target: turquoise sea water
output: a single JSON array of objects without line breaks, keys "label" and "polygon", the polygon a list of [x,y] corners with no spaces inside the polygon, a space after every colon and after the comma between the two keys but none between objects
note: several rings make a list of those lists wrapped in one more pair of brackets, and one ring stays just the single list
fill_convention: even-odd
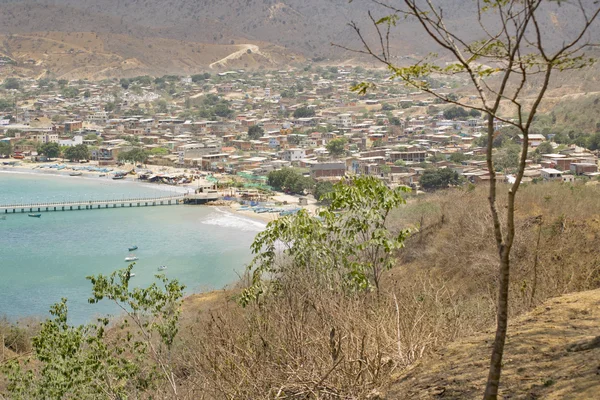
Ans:
[{"label": "turquoise sea water", "polygon": [[[154,281],[160,264],[169,267],[164,273],[170,278],[175,278],[187,286],[187,293],[220,288],[235,281],[251,258],[249,247],[255,235],[264,228],[264,224],[218,208],[198,206],[165,206],[158,207],[56,212],[43,213],[41,218],[31,218],[24,214],[8,214],[5,220],[0,220],[0,315],[6,315],[13,319],[28,316],[48,316],[49,306],[64,297],[68,298],[70,321],[75,324],[90,321],[97,315],[116,312],[116,308],[108,303],[93,305],[87,303],[91,287],[85,277],[94,274],[107,274],[128,265],[123,259],[129,254],[128,247],[135,244],[140,248],[133,253],[140,258],[135,264],[133,283],[143,287]],[[0,170],[0,203],[103,199],[127,197],[167,196],[172,188],[118,181],[77,177],[7,173]]]}]

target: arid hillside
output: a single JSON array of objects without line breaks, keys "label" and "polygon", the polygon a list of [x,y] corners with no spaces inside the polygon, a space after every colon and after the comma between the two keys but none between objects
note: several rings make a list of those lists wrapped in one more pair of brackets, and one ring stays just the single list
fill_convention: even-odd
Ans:
[{"label": "arid hillside", "polygon": [[[546,302],[532,311],[517,318],[510,326],[506,350],[507,358],[504,364],[501,398],[520,399],[594,399],[600,392],[600,328],[600,290],[594,290],[557,297]],[[445,398],[456,399],[479,398],[486,381],[493,331],[487,331],[452,344],[440,350],[399,377],[387,394],[387,398],[434,399]]]},{"label": "arid hillside", "polygon": [[[45,35],[49,32],[60,32],[80,35],[84,32],[96,33],[105,41],[121,41],[130,47],[115,49],[115,59],[91,59],[94,72],[121,74],[121,69],[142,68],[159,73],[166,70],[173,73],[190,69],[189,64],[210,65],[227,49],[215,48],[207,53],[187,54],[187,46],[223,46],[251,44],[258,45],[264,54],[234,63],[235,67],[272,66],[295,61],[299,53],[307,58],[330,63],[347,63],[362,64],[374,62],[371,58],[331,45],[333,44],[354,49],[363,49],[358,36],[348,24],[353,21],[359,26],[363,35],[377,46],[379,42],[368,13],[376,20],[391,13],[391,9],[384,7],[372,0],[236,0],[229,1],[153,0],[37,0],[25,1],[5,0],[0,3],[0,35]],[[426,40],[421,27],[410,19],[402,19],[391,31],[389,47],[396,63],[402,63],[438,50],[437,45],[431,40]],[[574,6],[564,2],[559,5],[549,2],[539,22],[549,48],[568,39],[582,17]],[[456,31],[468,41],[482,39],[483,31],[477,22],[475,1],[445,0],[441,3],[448,26]],[[181,48],[183,54],[165,54],[163,46]],[[81,64],[81,58],[74,59],[66,53],[64,63]],[[491,13],[484,22],[489,29],[494,29]],[[47,60],[43,58],[33,58],[39,65],[46,66]],[[590,31],[590,38],[598,37],[600,31],[595,28]],[[3,52],[18,51],[5,43]],[[389,1],[390,6],[401,7],[402,2]],[[112,55],[112,47],[105,44],[108,54]],[[162,42],[158,39],[166,39],[182,43]],[[118,64],[132,58],[126,66]],[[238,46],[232,52],[244,49]],[[72,38],[67,38],[66,48]]]},{"label": "arid hillside", "polygon": [[0,77],[13,75],[39,78],[48,77],[63,79],[73,79],[86,78],[92,80],[97,80],[109,77],[129,77],[142,75],[191,74],[204,71],[232,69],[251,69],[260,67],[275,68],[302,60],[303,58],[272,44],[256,42],[225,45],[190,42],[154,37],[140,38],[125,34],[80,32],[37,32],[31,33],[0,35],[0,54],[8,57],[17,63],[0,69]]}]

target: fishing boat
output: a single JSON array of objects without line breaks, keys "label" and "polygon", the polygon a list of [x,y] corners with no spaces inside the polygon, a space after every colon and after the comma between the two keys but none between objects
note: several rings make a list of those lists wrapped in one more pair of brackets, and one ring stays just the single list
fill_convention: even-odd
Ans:
[{"label": "fishing boat", "polygon": [[139,259],[137,256],[133,255],[130,254],[129,256],[125,258],[125,261],[128,262],[135,261]]},{"label": "fishing boat", "polygon": [[68,175],[71,176],[81,176],[83,175],[82,172],[76,171],[77,172],[72,172]]},{"label": "fishing boat", "polygon": [[39,218],[41,217],[41,213],[29,213],[28,216],[30,217]]},{"label": "fishing boat", "polygon": [[159,266],[158,269],[158,271],[163,271],[167,269],[167,267],[165,266]]},{"label": "fishing boat", "polygon": [[125,175],[116,175],[111,178],[114,180],[120,180],[125,178]]},{"label": "fishing boat", "polygon": [[128,248],[129,251],[133,251],[138,249],[138,247],[139,246],[135,245]]}]

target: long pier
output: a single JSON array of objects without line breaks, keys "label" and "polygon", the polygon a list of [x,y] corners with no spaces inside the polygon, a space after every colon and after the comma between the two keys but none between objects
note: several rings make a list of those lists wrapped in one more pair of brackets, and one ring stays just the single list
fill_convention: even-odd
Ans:
[{"label": "long pier", "polygon": [[173,195],[164,197],[144,198],[134,198],[111,200],[74,201],[68,202],[34,203],[22,204],[0,205],[0,214],[29,213],[35,213],[61,211],[68,211],[89,210],[137,207],[162,206],[166,206],[183,204],[185,195]]}]

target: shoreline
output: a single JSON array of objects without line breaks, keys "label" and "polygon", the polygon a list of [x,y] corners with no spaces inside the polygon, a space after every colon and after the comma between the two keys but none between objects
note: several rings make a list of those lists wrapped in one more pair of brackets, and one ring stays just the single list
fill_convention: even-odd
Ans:
[{"label": "shoreline", "polygon": [[83,174],[79,176],[71,176],[69,171],[73,170],[66,171],[51,169],[39,168],[39,166],[44,164],[38,164],[34,166],[24,166],[20,165],[16,166],[0,166],[0,173],[29,175],[38,176],[46,176],[76,179],[81,179],[97,181],[109,181],[118,183],[138,185],[164,191],[178,192],[184,194],[194,189],[193,184],[181,185],[172,185],[158,184],[139,180],[128,176],[122,180],[113,180],[108,173],[104,173],[106,176],[101,177],[99,172],[85,171],[77,171]]}]

